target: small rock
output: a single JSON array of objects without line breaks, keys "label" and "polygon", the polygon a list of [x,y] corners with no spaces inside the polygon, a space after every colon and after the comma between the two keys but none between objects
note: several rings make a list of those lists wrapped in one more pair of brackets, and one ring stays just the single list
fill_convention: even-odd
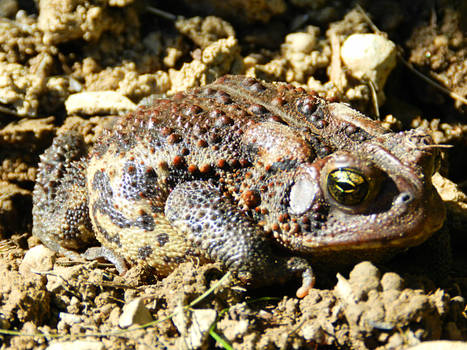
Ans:
[{"label": "small rock", "polygon": [[317,343],[321,343],[323,342],[325,337],[325,333],[321,326],[321,325],[316,322],[310,322],[303,326],[301,330],[303,337],[307,340],[311,340]]},{"label": "small rock", "polygon": [[393,290],[401,291],[403,289],[404,281],[398,274],[391,272],[389,272],[384,274],[381,280],[381,284],[384,291]]},{"label": "small rock", "polygon": [[47,283],[46,288],[49,292],[54,293],[58,293],[58,291],[69,287],[67,285],[68,281],[77,280],[79,275],[82,273],[83,265],[69,266],[57,266],[56,264],[53,270],[53,274],[47,274]]},{"label": "small rock", "polygon": [[22,276],[26,278],[28,276],[33,275],[37,275],[32,271],[48,271],[52,269],[56,258],[56,253],[43,245],[39,245],[32,248],[27,251],[23,259],[19,268],[19,271]]},{"label": "small rock", "polygon": [[78,315],[62,312],[60,312],[59,315],[60,321],[64,322],[65,324],[70,325],[78,323],[83,322],[83,317]]},{"label": "small rock", "polygon": [[136,298],[123,306],[122,314],[119,319],[119,326],[122,328],[127,328],[133,325],[142,325],[151,322],[153,319],[147,308],[146,308],[142,298]]},{"label": "small rock", "polygon": [[104,345],[100,342],[92,341],[76,340],[78,341],[60,342],[54,343],[47,347],[46,350],[104,350]]},{"label": "small rock", "polygon": [[352,34],[344,42],[341,48],[341,57],[343,62],[349,69],[352,75],[358,79],[366,79],[371,80],[376,86],[378,92],[382,90],[388,76],[396,64],[396,47],[394,43],[380,35],[374,34]]},{"label": "small rock", "polygon": [[364,261],[356,265],[350,273],[349,278],[349,283],[351,284],[354,295],[359,300],[366,295],[369,291],[377,289],[380,287],[380,271],[372,263],[368,261]]},{"label": "small rock", "polygon": [[[211,309],[197,309],[193,310],[189,313],[190,319],[187,319],[187,316],[182,308],[179,308],[179,312],[177,312],[173,319],[174,324],[182,335],[180,341],[189,349],[199,349],[203,344],[207,337],[209,329],[216,319],[217,315],[216,311]],[[189,321],[189,327],[186,326]]]},{"label": "small rock", "polygon": [[457,184],[444,177],[438,173],[435,173],[432,178],[433,184],[437,190],[446,206],[448,210],[452,212],[454,216],[460,218],[463,220],[467,220],[467,195],[461,190]]},{"label": "small rock", "polygon": [[292,33],[287,35],[285,39],[285,44],[283,44],[282,49],[286,46],[288,51],[296,52],[300,52],[308,54],[314,49],[317,40],[315,35],[311,33],[296,32],[298,33]]},{"label": "small rock", "polygon": [[83,115],[109,115],[123,114],[136,109],[136,105],[126,97],[114,91],[90,91],[70,95],[65,102],[65,107],[67,111],[68,115],[76,114]]},{"label": "small rock", "polygon": [[[247,334],[249,325],[249,320],[245,319],[241,319],[239,320],[230,320],[224,321],[224,325],[226,322],[231,327],[224,327],[222,330],[222,334],[230,341],[238,339],[243,339],[246,334]],[[230,321],[230,325],[229,323],[228,321]]]}]

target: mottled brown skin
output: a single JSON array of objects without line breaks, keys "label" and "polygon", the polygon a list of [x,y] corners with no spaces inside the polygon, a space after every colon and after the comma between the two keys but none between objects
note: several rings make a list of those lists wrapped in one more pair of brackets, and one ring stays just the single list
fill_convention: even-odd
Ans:
[{"label": "mottled brown skin", "polygon": [[160,99],[124,117],[102,137],[86,157],[80,158],[87,152],[80,137],[73,133],[59,136],[42,157],[34,197],[34,233],[48,246],[73,258],[96,237],[103,246],[85,253],[87,257],[105,256],[123,270],[124,262],[149,264],[164,276],[183,260],[218,260],[237,273],[246,284],[260,285],[288,279],[294,275],[302,275],[303,284],[296,294],[303,297],[314,284],[314,276],[307,260],[302,258],[347,260],[369,258],[375,260],[424,241],[443,224],[445,214],[441,199],[431,184],[431,176],[435,169],[437,150],[430,137],[420,130],[393,133],[342,103],[330,103],[291,85],[267,83],[239,76],[226,76],[207,86],[179,93],[167,99]]}]

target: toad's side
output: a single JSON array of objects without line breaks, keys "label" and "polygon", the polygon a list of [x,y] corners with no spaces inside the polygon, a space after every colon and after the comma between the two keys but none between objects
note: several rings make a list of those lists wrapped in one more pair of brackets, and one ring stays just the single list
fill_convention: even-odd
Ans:
[{"label": "toad's side", "polygon": [[430,137],[420,130],[392,134],[371,120],[342,104],[330,103],[289,85],[264,83],[251,78],[226,76],[207,86],[179,93],[169,99],[162,99],[125,117],[103,136],[89,153],[77,133],[60,135],[42,157],[34,197],[34,233],[49,247],[75,259],[96,237],[103,247],[86,255],[104,255],[122,269],[125,262],[150,264],[163,276],[184,260],[217,260],[236,272],[246,284],[259,285],[289,278],[298,274],[302,276],[302,286],[296,294],[303,297],[314,284],[313,272],[304,256],[315,258],[378,258],[403,248],[421,243],[443,224],[445,214],[440,198],[430,182],[435,166],[436,150]]}]

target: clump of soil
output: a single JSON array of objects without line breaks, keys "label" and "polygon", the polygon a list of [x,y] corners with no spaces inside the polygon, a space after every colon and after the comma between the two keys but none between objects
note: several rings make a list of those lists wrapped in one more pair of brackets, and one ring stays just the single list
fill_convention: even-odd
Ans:
[{"label": "clump of soil", "polygon": [[[44,348],[53,343],[94,348],[228,348],[229,344],[235,349],[322,348],[396,349],[434,339],[467,340],[464,297],[467,293],[467,261],[465,257],[467,224],[467,197],[464,193],[467,178],[463,166],[467,145],[465,118],[467,89],[465,3],[440,0],[427,7],[426,2],[364,1],[361,8],[347,1],[175,1],[155,9],[147,3],[130,0],[52,0],[28,1],[6,0],[0,2],[0,239],[0,341],[2,349]],[[153,98],[211,82],[224,74],[245,74],[272,81],[287,81],[334,100],[347,102],[370,115],[379,115],[385,126],[397,130],[422,126],[429,129],[437,143],[447,144],[439,172],[433,179],[449,211],[445,227],[425,244],[376,267],[368,261],[335,272],[318,266],[318,285],[307,298],[296,299],[293,285],[272,289],[244,290],[217,265],[182,264],[169,276],[161,281],[148,269],[136,266],[121,277],[109,264],[72,262],[46,249],[31,234],[32,193],[39,157],[52,141],[57,132],[78,128],[91,145],[102,130],[120,115]],[[357,75],[342,62],[338,51],[349,35],[377,32],[397,45],[400,53],[395,67],[378,83]],[[414,69],[436,84],[431,84],[414,73]]]}]

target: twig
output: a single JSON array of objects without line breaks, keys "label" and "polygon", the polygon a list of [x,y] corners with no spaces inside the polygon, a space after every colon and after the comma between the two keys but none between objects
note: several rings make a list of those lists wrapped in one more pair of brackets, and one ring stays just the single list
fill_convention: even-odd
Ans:
[{"label": "twig", "polygon": [[151,6],[146,6],[146,9],[150,12],[168,20],[173,21],[177,20],[177,16],[170,13],[156,8]]}]

